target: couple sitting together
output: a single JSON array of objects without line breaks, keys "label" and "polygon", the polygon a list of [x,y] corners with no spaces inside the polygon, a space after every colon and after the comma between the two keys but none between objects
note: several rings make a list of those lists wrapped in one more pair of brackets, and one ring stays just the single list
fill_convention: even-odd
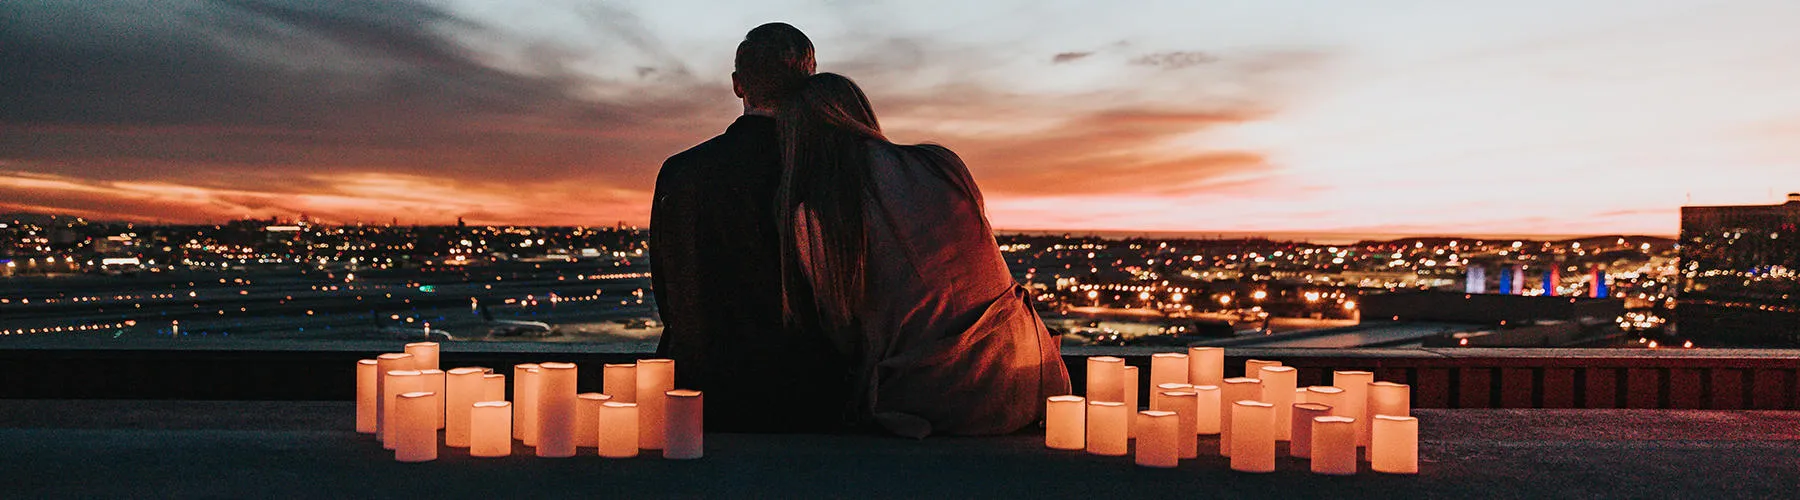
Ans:
[{"label": "couple sitting together", "polygon": [[868,99],[850,79],[831,73],[816,74],[811,41],[792,25],[772,23],[752,29],[738,47],[731,81],[745,111],[723,134],[668,159],[657,178],[651,220],[651,265],[655,298],[665,328],[657,354],[676,360],[677,386],[705,390],[707,430],[755,432],[828,432],[850,429],[877,429],[903,436],[1000,434],[1018,430],[1041,419],[1045,397],[1070,393],[1057,337],[1050,335],[1003,261],[972,175],[954,153],[937,145],[897,145],[885,139]]}]

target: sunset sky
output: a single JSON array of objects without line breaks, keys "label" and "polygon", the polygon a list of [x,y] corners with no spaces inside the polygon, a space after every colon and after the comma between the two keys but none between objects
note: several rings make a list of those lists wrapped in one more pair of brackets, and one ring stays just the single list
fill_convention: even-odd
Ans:
[{"label": "sunset sky", "polygon": [[1009,229],[1541,234],[1675,233],[1682,204],[1767,204],[1800,186],[1800,2],[1791,0],[1665,1],[1260,0],[1256,1],[719,1],[27,0],[0,3],[0,211],[58,212],[100,218],[179,222],[307,214],[323,220],[419,223],[607,224],[647,222],[650,191],[662,159],[722,131],[742,109],[729,88],[732,52],[746,30],[765,21],[789,21],[813,37],[821,70],[845,74],[865,86],[891,139],[944,144],[963,156],[983,189],[994,226]]}]

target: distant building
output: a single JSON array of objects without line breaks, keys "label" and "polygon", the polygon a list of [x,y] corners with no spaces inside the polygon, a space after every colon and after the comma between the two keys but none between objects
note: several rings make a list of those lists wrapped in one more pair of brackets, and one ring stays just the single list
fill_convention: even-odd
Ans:
[{"label": "distant building", "polygon": [[1727,345],[1800,347],[1800,193],[1795,193],[1782,205],[1681,207],[1680,264],[1681,280],[1677,295],[1676,326],[1681,335]]}]

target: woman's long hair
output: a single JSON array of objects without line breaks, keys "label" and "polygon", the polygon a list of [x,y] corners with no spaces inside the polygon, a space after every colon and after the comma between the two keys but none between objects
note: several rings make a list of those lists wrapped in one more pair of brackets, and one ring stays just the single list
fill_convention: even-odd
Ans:
[{"label": "woman's long hair", "polygon": [[[864,208],[872,191],[869,140],[885,141],[866,95],[851,80],[838,74],[822,73],[809,77],[777,111],[784,167],[775,208],[781,233],[784,314],[789,322],[817,313],[826,325],[841,328],[851,325],[853,316],[864,300],[866,283],[867,235]],[[811,288],[811,301],[804,291]]]}]

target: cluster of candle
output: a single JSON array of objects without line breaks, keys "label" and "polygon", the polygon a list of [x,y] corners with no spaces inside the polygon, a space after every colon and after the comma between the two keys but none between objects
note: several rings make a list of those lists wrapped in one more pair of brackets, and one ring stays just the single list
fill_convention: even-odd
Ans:
[{"label": "cluster of candle", "polygon": [[433,461],[438,457],[440,429],[445,447],[466,448],[473,457],[502,457],[512,455],[514,439],[534,449],[538,457],[562,458],[576,455],[579,448],[593,448],[600,457],[633,458],[642,450],[660,450],[665,459],[694,459],[703,457],[703,394],[699,391],[674,389],[674,361],[666,359],[645,359],[633,364],[605,364],[602,393],[579,393],[577,386],[577,364],[550,362],[513,366],[513,401],[506,401],[506,376],[484,366],[439,370],[438,343],[407,343],[404,353],[389,353],[357,362],[356,432],[373,434],[403,462]]},{"label": "cluster of candle", "polygon": [[1378,473],[1417,474],[1417,420],[1410,416],[1410,386],[1375,380],[1371,371],[1333,371],[1333,386],[1297,387],[1297,370],[1275,361],[1247,360],[1244,377],[1224,379],[1224,349],[1211,347],[1193,347],[1186,353],[1158,353],[1151,357],[1149,410],[1140,412],[1137,397],[1140,386],[1136,367],[1126,366],[1122,358],[1106,356],[1087,358],[1086,397],[1069,395],[1047,398],[1045,445],[1052,449],[1083,450],[1096,455],[1125,456],[1135,446],[1135,463],[1148,467],[1175,467],[1180,460],[1198,458],[1198,435],[1218,435],[1219,455],[1229,457],[1231,469],[1246,472],[1274,472],[1278,442],[1288,441],[1289,456],[1308,460],[1314,473],[1336,475],[1356,474],[1359,454]]}]

